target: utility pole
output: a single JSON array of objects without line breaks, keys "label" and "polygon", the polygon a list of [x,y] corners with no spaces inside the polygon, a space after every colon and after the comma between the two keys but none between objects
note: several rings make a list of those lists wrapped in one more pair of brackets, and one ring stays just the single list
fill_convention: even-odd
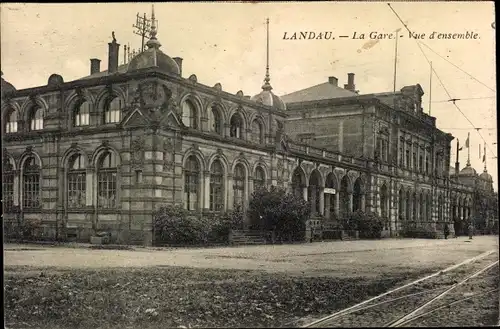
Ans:
[{"label": "utility pole", "polygon": [[150,32],[151,24],[151,20],[147,18],[146,14],[145,12],[143,17],[141,17],[137,12],[136,19],[136,23],[132,26],[137,29],[133,31],[135,35],[136,34],[142,37],[141,50],[141,52],[144,51],[145,38],[148,33]]}]

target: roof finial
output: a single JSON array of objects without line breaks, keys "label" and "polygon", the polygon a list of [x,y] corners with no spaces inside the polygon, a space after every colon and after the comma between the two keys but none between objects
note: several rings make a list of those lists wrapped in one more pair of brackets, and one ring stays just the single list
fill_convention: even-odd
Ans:
[{"label": "roof finial", "polygon": [[148,48],[155,48],[157,49],[161,47],[161,45],[159,41],[158,41],[156,37],[157,33],[156,27],[156,23],[154,11],[154,3],[152,6],[151,22],[150,37],[150,38],[146,44],[147,47],[148,45]]},{"label": "roof finial", "polygon": [[264,81],[264,85],[262,87],[263,90],[272,90],[272,86],[270,84],[269,62],[269,18],[266,19],[267,31],[267,39],[266,58],[266,73]]}]

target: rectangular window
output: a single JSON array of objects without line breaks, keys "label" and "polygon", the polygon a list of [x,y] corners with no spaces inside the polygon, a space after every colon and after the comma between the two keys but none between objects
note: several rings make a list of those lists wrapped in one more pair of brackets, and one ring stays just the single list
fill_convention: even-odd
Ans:
[{"label": "rectangular window", "polygon": [[185,190],[184,194],[185,208],[188,210],[197,210],[198,208],[198,204],[197,185],[198,187],[197,180],[197,175],[187,175],[186,179]]},{"label": "rectangular window", "polygon": [[68,208],[80,208],[86,205],[86,172],[70,172],[68,175]]},{"label": "rectangular window", "polygon": [[411,167],[410,158],[410,150],[406,150],[406,157],[405,161],[406,159],[405,166],[406,168],[410,168]]},{"label": "rectangular window", "polygon": [[421,172],[423,171],[423,158],[421,154],[419,157],[419,165],[418,169],[420,173]]},{"label": "rectangular window", "polygon": [[143,183],[142,182],[142,170],[136,170],[135,175],[136,173],[135,182],[137,184]]},{"label": "rectangular window", "polygon": [[98,207],[105,209],[112,208],[116,207],[116,172],[109,172],[103,171],[98,173]]},{"label": "rectangular window", "polygon": [[404,158],[403,159],[404,155],[403,148],[404,147],[400,146],[399,151],[399,164],[401,167],[404,166],[403,160]]},{"label": "rectangular window", "polygon": [[40,177],[38,173],[24,173],[23,196],[23,208],[36,208],[40,206],[39,176]]},{"label": "rectangular window", "polygon": [[412,169],[416,171],[417,169],[417,157],[416,152],[413,152],[413,156],[412,161],[413,159],[412,165]]}]

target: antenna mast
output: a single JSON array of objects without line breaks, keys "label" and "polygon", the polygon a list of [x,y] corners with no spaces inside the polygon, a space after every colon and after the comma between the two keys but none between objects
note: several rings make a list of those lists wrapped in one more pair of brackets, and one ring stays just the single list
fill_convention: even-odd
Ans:
[{"label": "antenna mast", "polygon": [[136,34],[142,37],[141,52],[144,51],[145,40],[146,34],[150,33],[151,25],[151,20],[147,18],[146,14],[145,12],[143,17],[141,17],[137,12],[136,18],[136,22],[137,23],[132,26],[137,29],[133,31],[135,35]]}]

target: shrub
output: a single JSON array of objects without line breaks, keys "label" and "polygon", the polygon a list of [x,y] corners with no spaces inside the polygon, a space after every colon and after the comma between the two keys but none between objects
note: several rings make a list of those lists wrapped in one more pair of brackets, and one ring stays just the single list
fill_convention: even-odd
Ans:
[{"label": "shrub", "polygon": [[377,213],[371,212],[367,214],[360,210],[357,210],[351,214],[348,218],[347,222],[345,223],[344,228],[348,230],[358,230],[360,238],[381,238],[381,234],[384,227],[384,223]]},{"label": "shrub", "polygon": [[268,190],[264,188],[258,190],[253,193],[250,201],[248,215],[250,219],[251,228],[266,231],[274,231],[278,239],[285,239],[293,241],[302,241],[305,236],[305,221],[309,218],[310,208],[308,202],[295,195],[273,186]]}]

